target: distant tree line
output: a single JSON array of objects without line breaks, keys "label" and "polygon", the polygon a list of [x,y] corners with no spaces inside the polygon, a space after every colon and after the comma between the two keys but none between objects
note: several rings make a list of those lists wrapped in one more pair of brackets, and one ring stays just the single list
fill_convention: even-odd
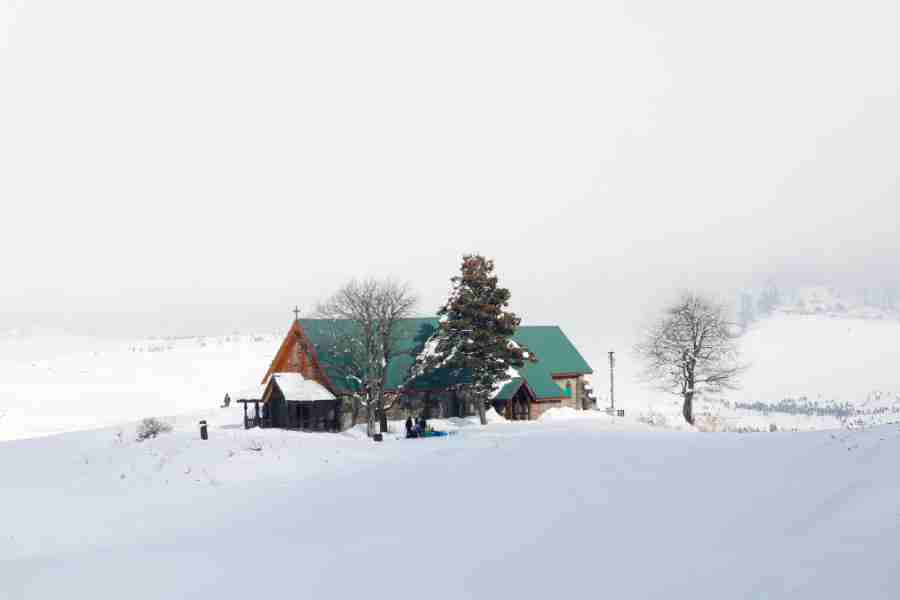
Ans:
[{"label": "distant tree line", "polygon": [[797,398],[785,398],[774,404],[757,401],[749,403],[722,401],[723,405],[728,408],[741,409],[759,412],[763,414],[778,413],[807,416],[816,416],[820,417],[829,416],[843,419],[860,416],[873,416],[889,414],[900,412],[897,408],[884,406],[873,408],[858,408],[846,402],[810,400],[807,396],[801,396]]},{"label": "distant tree line", "polygon": [[765,288],[756,295],[749,292],[745,292],[741,294],[738,316],[738,323],[743,330],[746,330],[751,324],[759,319],[771,315],[782,302],[782,295],[779,289],[773,281],[769,281]]},{"label": "distant tree line", "polygon": [[863,305],[867,307],[893,311],[900,310],[900,290],[895,286],[884,286],[880,288],[864,288],[861,293]]}]

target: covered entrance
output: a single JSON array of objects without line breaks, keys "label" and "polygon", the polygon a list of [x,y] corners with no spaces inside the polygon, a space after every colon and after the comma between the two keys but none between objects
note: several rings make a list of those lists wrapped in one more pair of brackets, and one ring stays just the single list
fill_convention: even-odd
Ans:
[{"label": "covered entrance", "polygon": [[248,418],[245,413],[245,426],[258,425],[262,427],[272,427],[313,431],[341,431],[341,401],[318,382],[306,379],[299,373],[274,373],[266,386],[261,401],[253,405],[253,414]]},{"label": "covered entrance", "polygon": [[512,386],[508,386],[503,389],[495,400],[494,405],[498,413],[503,415],[508,420],[531,420],[531,405],[535,400],[535,396],[528,386],[524,379],[519,379],[518,381],[514,381]]}]

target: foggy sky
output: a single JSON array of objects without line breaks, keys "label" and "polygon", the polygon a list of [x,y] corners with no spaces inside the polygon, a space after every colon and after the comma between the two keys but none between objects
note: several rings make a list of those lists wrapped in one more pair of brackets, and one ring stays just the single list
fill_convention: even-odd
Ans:
[{"label": "foggy sky", "polygon": [[627,326],[675,289],[694,286],[725,294],[779,274],[850,281],[900,281],[898,156],[900,144],[898,4],[894,2],[495,2],[243,2],[15,0],[5,6],[0,40],[1,327],[38,327],[108,335],[189,335],[287,327],[295,303],[307,310],[349,277],[375,275],[410,281],[422,298],[421,313],[433,312],[443,300],[462,253],[476,251],[492,257],[518,311],[530,323],[557,323],[583,337]]}]

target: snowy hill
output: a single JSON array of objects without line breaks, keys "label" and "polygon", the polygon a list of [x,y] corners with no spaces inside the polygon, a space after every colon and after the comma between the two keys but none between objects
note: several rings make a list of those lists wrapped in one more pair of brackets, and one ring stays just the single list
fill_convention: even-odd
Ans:
[{"label": "snowy hill", "polygon": [[151,416],[184,414],[221,405],[224,394],[258,383],[281,341],[280,335],[235,335],[206,338],[177,338],[122,341],[59,335],[8,333],[0,338],[0,441],[104,426]]},{"label": "snowy hill", "polygon": [[[106,426],[150,416],[170,416],[207,410],[220,405],[224,394],[257,384],[281,342],[282,334],[114,341],[75,337],[8,333],[0,338],[0,441]],[[716,429],[820,429],[889,422],[900,419],[900,321],[884,318],[853,318],[828,312],[801,313],[779,309],[771,316],[753,322],[741,340],[744,360],[750,365],[739,390],[698,401],[697,411]],[[605,341],[599,331],[600,343],[578,343],[595,370],[594,387],[601,406],[608,403],[607,349],[619,349],[616,369],[618,406],[625,409],[628,420],[640,419],[674,428],[682,427],[679,398],[652,390],[638,381],[639,361],[627,351],[634,339]]]},{"label": "snowy hill", "polygon": [[810,315],[822,315],[843,318],[847,318],[900,321],[900,294],[892,288],[881,290],[867,290],[857,293],[850,293],[827,286],[804,286],[787,292],[776,310],[782,313]]},{"label": "snowy hill", "polygon": [[[89,590],[94,599],[216,596],[222,600],[301,593],[314,598],[427,595],[432,598],[581,596],[599,591],[618,598],[894,598],[900,595],[900,577],[894,550],[900,535],[900,480],[895,476],[900,434],[897,424],[861,429],[755,435],[679,431],[678,400],[650,391],[633,380],[636,364],[623,353],[618,365],[617,404],[628,412],[623,420],[598,412],[550,411],[538,422],[506,422],[496,417],[484,428],[467,418],[432,422],[450,436],[409,441],[391,434],[379,445],[357,432],[322,434],[242,428],[240,408],[218,409],[224,392],[257,380],[282,340],[280,335],[145,340],[128,342],[16,334],[0,342],[1,436],[20,439],[72,428],[90,430],[0,442],[0,471],[4,475],[0,535],[0,597],[10,600],[56,598],[75,590]],[[899,323],[782,313],[756,323],[742,340],[750,366],[742,391],[701,402],[705,419],[721,421],[720,429],[817,428],[846,426],[841,417],[796,415],[741,406],[803,397],[851,404],[860,409],[896,408]],[[175,431],[136,442],[137,419],[162,414]],[[210,422],[210,440],[199,440],[197,420]],[[602,363],[595,362],[597,389],[602,390]]]},{"label": "snowy hill", "polygon": [[900,406],[900,327],[899,321],[882,321],[854,318],[837,318],[825,315],[791,314],[780,313],[757,323],[744,335],[743,346],[751,366],[746,383],[741,390],[728,395],[735,402],[775,404],[785,399],[806,399],[832,405],[848,404],[859,411],[876,413],[880,408],[896,413]]},{"label": "snowy hill", "polygon": [[900,534],[900,481],[895,474],[900,432],[895,425],[864,431],[750,435],[631,431],[600,417],[462,428],[452,437],[375,443],[345,435],[235,429],[233,412],[221,410],[204,415],[212,422],[209,441],[199,441],[194,422],[187,420],[173,432],[138,444],[128,427],[0,443],[0,470],[4,475],[0,543],[0,597],[11,600],[57,598],[82,590],[98,600],[212,597],[224,600],[298,595],[320,599],[357,597],[502,598],[577,597],[599,593],[617,598],[857,598],[890,599],[900,596],[900,577],[895,550]]},{"label": "snowy hill", "polygon": [[[742,358],[749,366],[741,381],[741,389],[712,397],[701,398],[697,407],[698,414],[711,418],[717,428],[768,430],[773,425],[780,429],[822,429],[900,421],[900,321],[885,319],[867,319],[821,313],[808,314],[778,310],[773,315],[754,322],[740,340]],[[616,367],[616,405],[635,415],[680,428],[680,399],[655,390],[639,381],[640,361],[627,350],[620,352]],[[608,403],[608,365],[595,359],[593,382],[600,404]],[[611,342],[611,347],[627,349],[634,344],[633,338]],[[603,357],[602,350],[590,355]]]}]

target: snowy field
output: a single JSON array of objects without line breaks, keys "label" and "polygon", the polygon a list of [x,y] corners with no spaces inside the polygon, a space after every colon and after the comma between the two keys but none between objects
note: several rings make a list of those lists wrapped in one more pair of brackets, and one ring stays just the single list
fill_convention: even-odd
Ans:
[{"label": "snowy field", "polygon": [[[825,407],[847,404],[860,411],[870,413],[859,417],[865,426],[900,421],[900,320],[851,318],[828,315],[793,314],[780,312],[753,324],[740,340],[742,359],[749,367],[741,379],[741,389],[698,400],[695,409],[701,420],[710,420],[722,428],[738,429],[744,427],[766,430],[772,425],[787,430],[829,429],[855,426],[857,418],[845,419],[833,416],[805,416],[775,411],[743,410],[735,405],[775,405],[787,398],[815,403]],[[620,349],[616,366],[616,402],[632,416],[649,415],[669,427],[680,427],[681,400],[658,392],[639,382],[639,361],[627,351],[633,339],[611,341],[610,347]],[[608,373],[601,347],[597,349],[592,365],[595,369],[594,386],[601,404],[608,404]]]},{"label": "snowy field", "polygon": [[[273,595],[323,599],[352,597],[521,598],[604,596],[619,598],[900,598],[900,474],[900,426],[873,419],[858,430],[833,417],[810,417],[735,408],[737,403],[776,403],[787,396],[845,402],[864,408],[895,407],[900,384],[897,322],[781,314],[755,324],[742,341],[750,367],[742,390],[700,402],[704,423],[719,422],[718,432],[739,426],[780,431],[765,434],[703,433],[682,424],[676,399],[649,390],[634,379],[635,363],[622,351],[617,368],[617,404],[628,412],[623,420],[600,412],[550,411],[539,422],[511,423],[494,417],[486,428],[467,418],[431,422],[448,437],[404,441],[397,432],[378,445],[357,429],[339,435],[242,429],[240,408],[219,409],[223,394],[257,382],[277,349],[281,335],[122,341],[8,335],[0,341],[0,441],[0,540],[0,599],[79,597],[140,599],[213,597],[224,600]],[[175,431],[141,442],[135,440],[138,419],[162,415]],[[604,353],[584,350],[597,371],[596,386],[603,404]],[[201,418],[210,422],[210,440],[200,441],[196,427]],[[898,421],[890,411],[878,419]]]},{"label": "snowy field", "polygon": [[[224,600],[262,597],[339,598],[359,597],[500,598],[594,597],[715,599],[838,598],[900,598],[900,474],[900,428],[893,424],[868,430],[754,435],[661,431],[597,415],[532,423],[495,422],[483,428],[462,421],[434,423],[456,432],[449,437],[376,443],[351,435],[239,429],[236,411],[219,410],[175,421],[175,431],[138,444],[131,425],[0,444],[3,489],[0,504],[0,597],[11,600],[75,597],[144,599],[209,597]],[[195,420],[203,415],[211,421],[210,440],[199,441]]]},{"label": "snowy field", "polygon": [[16,439],[106,426],[150,416],[172,416],[220,406],[226,392],[235,392],[260,382],[282,339],[281,335],[236,335],[207,338],[155,339],[127,341],[52,335],[29,336],[9,334],[0,338],[0,440]]},{"label": "snowy field", "polygon": [[[198,338],[114,341],[64,336],[0,335],[0,441],[115,425],[149,416],[174,416],[219,407],[225,393],[238,391],[258,383],[280,344],[283,333]],[[779,313],[754,324],[741,340],[744,357],[750,367],[739,390],[715,397],[698,399],[696,408],[705,428],[737,430],[743,428],[767,430],[772,426],[788,430],[833,429],[855,424],[855,420],[828,415],[812,416],[741,409],[737,405],[774,405],[788,397],[831,406],[846,403],[860,410],[882,412],[862,418],[865,425],[900,421],[900,321],[887,319],[867,319],[820,315]],[[635,339],[606,339],[601,332],[569,332],[595,370],[594,387],[601,406],[608,405],[607,349],[618,350],[616,373],[617,404],[630,420],[644,419],[666,428],[683,428],[679,398],[654,391],[638,381],[639,362],[628,352]]]}]

